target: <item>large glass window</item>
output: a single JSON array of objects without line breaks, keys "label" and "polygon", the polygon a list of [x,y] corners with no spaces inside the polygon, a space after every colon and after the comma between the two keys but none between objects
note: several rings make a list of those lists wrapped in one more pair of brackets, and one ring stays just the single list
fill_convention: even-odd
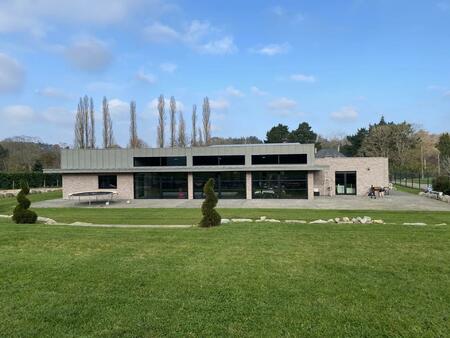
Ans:
[{"label": "large glass window", "polygon": [[245,163],[245,156],[243,155],[224,155],[220,156],[193,156],[193,165],[196,166],[208,166],[229,165],[244,165]]},{"label": "large glass window", "polygon": [[264,155],[252,155],[252,165],[267,165],[290,164],[307,164],[307,154],[268,154]]},{"label": "large glass window", "polygon": [[134,176],[134,193],[136,199],[187,199],[187,173],[136,173]]},{"label": "large glass window", "polygon": [[134,166],[137,167],[147,167],[172,166],[186,166],[186,156],[168,156],[164,157],[134,157]]},{"label": "large glass window", "polygon": [[219,199],[241,199],[246,197],[246,181],[245,172],[210,172],[208,173],[193,173],[194,185],[194,198],[204,198],[203,188],[205,184],[209,178],[213,178],[215,181],[215,185],[214,189]]},{"label": "large glass window", "polygon": [[117,189],[117,175],[99,175],[98,178],[98,188],[101,189]]},{"label": "large glass window", "polygon": [[336,172],[335,175],[335,180],[336,194],[339,195],[356,195],[356,172]]},{"label": "large glass window", "polygon": [[252,194],[254,199],[263,198],[296,199],[308,199],[307,171],[284,171],[280,172],[272,171],[266,172],[252,172]]}]

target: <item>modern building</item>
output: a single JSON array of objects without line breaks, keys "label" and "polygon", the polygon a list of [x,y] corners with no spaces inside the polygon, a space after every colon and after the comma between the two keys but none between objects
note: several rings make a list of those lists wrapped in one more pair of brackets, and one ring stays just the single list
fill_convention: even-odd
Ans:
[{"label": "modern building", "polygon": [[291,199],[312,199],[316,196],[353,195],[366,195],[371,185],[388,186],[388,158],[363,158],[331,157],[316,158],[314,144],[287,143],[279,144],[230,145],[184,148],[116,149],[62,149],[60,169],[46,170],[46,172],[61,173],[63,178],[63,197],[67,198],[71,193],[104,189],[117,191],[119,199],[192,199],[203,198],[203,186],[210,177],[215,179],[215,189],[220,199],[245,199],[268,198]]}]

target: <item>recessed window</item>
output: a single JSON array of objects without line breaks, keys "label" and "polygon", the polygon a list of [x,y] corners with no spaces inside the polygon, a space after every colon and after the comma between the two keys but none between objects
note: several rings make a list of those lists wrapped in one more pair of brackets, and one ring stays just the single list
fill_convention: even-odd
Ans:
[{"label": "recessed window", "polygon": [[267,154],[263,155],[252,155],[252,165],[267,165],[290,164],[307,164],[307,154]]},{"label": "recessed window", "polygon": [[224,155],[220,156],[193,156],[193,165],[196,166],[208,166],[229,165],[244,165],[245,163],[245,156],[243,155]]},{"label": "recessed window", "polygon": [[137,167],[159,167],[164,166],[162,167],[169,166],[186,166],[186,156],[168,156],[164,157],[134,157],[134,166]]},{"label": "recessed window", "polygon": [[101,189],[117,189],[117,175],[99,175],[98,178],[98,188]]}]

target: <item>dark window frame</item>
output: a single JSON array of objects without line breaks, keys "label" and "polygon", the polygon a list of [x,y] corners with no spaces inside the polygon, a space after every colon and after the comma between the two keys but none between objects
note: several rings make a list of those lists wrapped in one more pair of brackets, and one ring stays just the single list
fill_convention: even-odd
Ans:
[{"label": "dark window frame", "polygon": [[193,155],[193,166],[217,166],[238,165],[240,166],[245,165],[245,155]]},{"label": "dark window frame", "polygon": [[[142,157],[133,157],[133,166],[136,167],[172,167],[177,166],[182,167],[187,166],[187,156],[146,156]],[[181,163],[174,163],[171,161],[177,161],[177,159],[181,161]]]},{"label": "dark window frame", "polygon": [[251,156],[252,165],[306,165],[308,162],[308,154],[300,154],[256,154]]}]

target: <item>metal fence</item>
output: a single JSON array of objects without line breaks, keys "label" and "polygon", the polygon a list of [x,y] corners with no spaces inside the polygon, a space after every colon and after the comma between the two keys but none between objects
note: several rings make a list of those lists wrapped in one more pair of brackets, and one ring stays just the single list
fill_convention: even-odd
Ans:
[{"label": "metal fence", "polygon": [[[422,190],[426,190],[428,187],[432,187],[434,180],[436,176],[432,174],[426,174],[422,176],[422,173],[406,172],[399,172],[395,173],[390,173],[390,182],[401,186],[418,189]],[[450,183],[450,176],[447,176],[448,179]]]}]

